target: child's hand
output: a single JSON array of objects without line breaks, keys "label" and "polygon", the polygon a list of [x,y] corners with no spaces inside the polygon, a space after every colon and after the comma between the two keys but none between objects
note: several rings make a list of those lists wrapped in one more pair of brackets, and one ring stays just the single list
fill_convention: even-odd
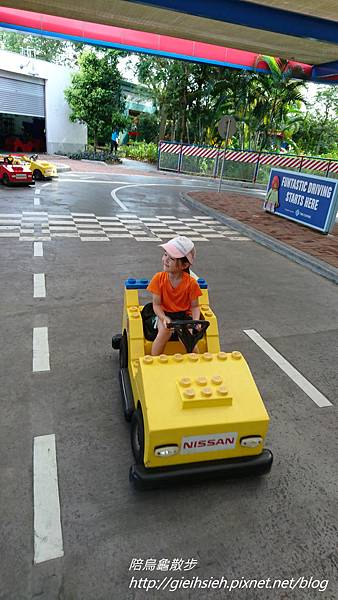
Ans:
[{"label": "child's hand", "polygon": [[199,331],[197,332],[201,331],[202,326],[199,322],[198,324],[195,324],[194,327],[195,331]]},{"label": "child's hand", "polygon": [[167,328],[168,324],[172,323],[171,322],[171,319],[167,316],[166,316],[162,319],[162,323],[165,328]]}]

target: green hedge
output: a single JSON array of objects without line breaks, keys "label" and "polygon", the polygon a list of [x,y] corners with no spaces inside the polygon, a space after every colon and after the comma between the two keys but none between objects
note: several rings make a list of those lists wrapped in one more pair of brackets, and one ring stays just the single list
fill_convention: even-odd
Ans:
[{"label": "green hedge", "polygon": [[144,161],[152,163],[157,163],[158,155],[158,148],[157,144],[153,143],[138,142],[134,142],[127,145],[120,146],[118,152],[119,156],[130,158],[135,160]]}]

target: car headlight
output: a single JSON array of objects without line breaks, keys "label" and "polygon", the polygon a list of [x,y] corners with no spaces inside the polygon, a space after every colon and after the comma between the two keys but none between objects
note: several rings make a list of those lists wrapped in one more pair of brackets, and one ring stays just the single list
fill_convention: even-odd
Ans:
[{"label": "car headlight", "polygon": [[162,457],[167,457],[172,456],[178,453],[179,447],[178,449],[178,445],[166,445],[168,446],[163,446],[155,447],[154,451],[155,455],[155,456]]},{"label": "car headlight", "polygon": [[240,444],[242,447],[251,448],[255,448],[259,446],[262,443],[263,439],[261,436],[248,436],[240,439]]}]

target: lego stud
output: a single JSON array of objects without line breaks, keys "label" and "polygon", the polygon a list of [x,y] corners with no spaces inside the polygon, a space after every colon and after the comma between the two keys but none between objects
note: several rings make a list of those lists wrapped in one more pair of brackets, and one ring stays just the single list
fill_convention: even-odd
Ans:
[{"label": "lego stud", "polygon": [[223,378],[222,377],[218,375],[214,375],[211,380],[211,382],[215,385],[219,385],[223,382]]},{"label": "lego stud", "polygon": [[212,396],[212,389],[210,387],[206,387],[201,391],[203,392],[201,392],[203,396],[208,397]]},{"label": "lego stud", "polygon": [[136,306],[132,306],[128,309],[132,312],[138,312],[138,307]]},{"label": "lego stud", "polygon": [[174,360],[177,362],[182,362],[183,360],[183,355],[179,353],[175,353],[177,354],[174,354]]},{"label": "lego stud", "polygon": [[202,356],[204,360],[209,361],[211,361],[213,359],[213,355],[210,353],[208,352],[204,352]]},{"label": "lego stud", "polygon": [[133,360],[133,365],[134,367],[138,367],[138,360]]},{"label": "lego stud", "polygon": [[242,356],[241,352],[237,351],[233,351],[231,354],[232,358],[238,360],[242,358]]},{"label": "lego stud", "polygon": [[131,316],[133,319],[138,319],[139,317],[139,313],[132,313]]},{"label": "lego stud", "polygon": [[188,377],[182,377],[179,382],[181,386],[185,387],[189,387],[191,384],[191,379]]},{"label": "lego stud", "polygon": [[134,284],[136,283],[136,279],[134,278],[128,278],[127,283],[130,284]]},{"label": "lego stud", "polygon": [[159,362],[163,363],[167,363],[168,362],[168,358],[167,355],[163,354],[162,353],[159,357]]},{"label": "lego stud", "polygon": [[143,363],[148,364],[149,364],[153,363],[153,359],[152,356],[148,355],[147,355],[143,357]]},{"label": "lego stud", "polygon": [[205,312],[205,316],[208,317],[212,317],[213,315],[213,313],[209,310]]},{"label": "lego stud", "polygon": [[189,388],[185,390],[183,394],[186,398],[191,398],[195,397],[195,391],[191,388]]},{"label": "lego stud", "polygon": [[205,386],[207,383],[207,378],[203,376],[199,376],[196,380],[196,383],[201,386]]},{"label": "lego stud", "polygon": [[220,351],[217,355],[217,358],[220,360],[225,360],[227,359],[227,355],[226,353],[221,351],[221,353]]},{"label": "lego stud", "polygon": [[217,393],[220,395],[225,396],[229,393],[228,392],[225,386],[224,385],[220,386],[217,390]]},{"label": "lego stud", "polygon": [[201,308],[203,310],[209,310],[209,306],[207,305],[202,305]]},{"label": "lego stud", "polygon": [[190,353],[187,355],[189,360],[194,362],[198,361],[199,357],[199,355],[195,353]]}]

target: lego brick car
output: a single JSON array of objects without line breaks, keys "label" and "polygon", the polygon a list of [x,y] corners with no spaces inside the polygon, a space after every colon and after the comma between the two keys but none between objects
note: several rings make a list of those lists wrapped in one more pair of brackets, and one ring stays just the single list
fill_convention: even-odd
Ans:
[{"label": "lego brick car", "polygon": [[29,185],[34,184],[33,176],[28,164],[23,162],[17,164],[12,156],[0,156],[0,181],[5,185]]},{"label": "lego brick car", "polygon": [[19,163],[24,162],[30,165],[30,169],[32,172],[34,180],[48,180],[57,177],[57,168],[54,164],[44,160],[39,160],[38,154],[34,154],[30,156],[24,155],[14,155],[14,157],[16,164],[21,164]]},{"label": "lego brick car", "polygon": [[220,349],[217,319],[209,304],[208,288],[204,279],[197,279],[203,295],[199,298],[201,332],[194,332],[195,321],[173,322],[173,328],[176,332],[166,345],[165,353],[159,356],[151,356],[151,342],[146,319],[148,305],[142,306],[139,301],[139,290],[147,288],[148,280],[129,279],[125,281],[122,332],[112,338],[112,347],[119,350],[119,380],[125,418],[131,422],[131,444],[135,460],[130,469],[130,479],[138,488],[149,488],[170,482],[182,481],[192,478],[228,477],[266,473],[270,470],[273,458],[270,450],[263,448],[269,424],[269,417],[250,370],[242,354],[238,351],[224,352]]}]

